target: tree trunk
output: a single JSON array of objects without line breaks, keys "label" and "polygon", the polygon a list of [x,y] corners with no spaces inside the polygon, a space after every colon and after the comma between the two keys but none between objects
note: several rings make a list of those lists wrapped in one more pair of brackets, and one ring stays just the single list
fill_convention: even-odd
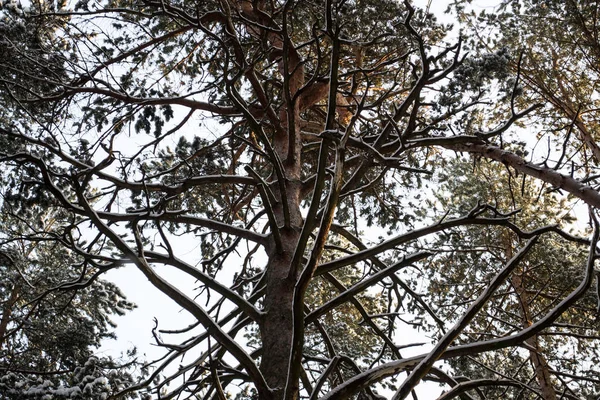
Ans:
[{"label": "tree trunk", "polygon": [[[301,151],[299,106],[297,100],[292,104],[292,111],[289,116],[286,107],[280,113],[286,135],[276,134],[274,140],[274,150],[281,161],[286,179],[285,192],[289,214],[289,226],[285,227],[285,220],[279,182],[272,182],[271,187],[272,192],[277,198],[278,202],[272,206],[281,239],[281,252],[277,250],[274,238],[271,234],[271,244],[267,250],[268,260],[266,276],[266,290],[263,307],[265,314],[260,325],[260,332],[262,344],[262,354],[260,369],[272,391],[272,400],[293,400],[299,399],[299,379],[292,379],[285,395],[291,359],[294,334],[294,297],[299,271],[291,271],[292,262],[304,223],[300,209],[300,199],[302,188],[300,177]],[[303,81],[302,68],[296,68],[289,78],[288,90],[295,94]],[[299,62],[292,59],[291,65],[296,66]],[[290,140],[290,136],[294,136],[296,140]]]},{"label": "tree trunk", "polygon": [[0,320],[0,351],[3,347],[5,342],[6,336],[6,332],[12,311],[13,307],[15,304],[18,298],[20,290],[19,291],[19,286],[15,285],[12,290],[11,295],[9,299],[5,305],[2,313],[2,317]]},{"label": "tree trunk", "polygon": [[[268,384],[274,391],[273,400],[279,400],[283,399],[291,357],[291,350],[294,327],[293,322],[293,304],[295,279],[288,276],[289,267],[295,246],[294,235],[283,235],[282,240],[287,241],[284,245],[284,253],[270,258],[267,274],[267,290],[264,302],[264,309],[266,315],[261,326],[261,335],[263,352],[260,368]],[[298,387],[288,388],[295,393],[291,398],[297,399]]]},{"label": "tree trunk", "polygon": [[[548,365],[541,352],[537,334],[524,341],[530,348],[529,352],[530,358],[534,371],[536,380],[541,390],[541,395],[544,400],[557,400],[556,393],[552,384]],[[520,267],[518,273],[511,275],[511,283],[515,290],[520,305],[519,309],[522,325],[525,329],[532,324],[531,313],[529,308],[530,300],[529,296],[523,284],[523,279],[524,267]],[[505,235],[504,240],[506,258],[511,259],[513,255],[511,239],[508,235]]]},{"label": "tree trunk", "polygon": [[[538,339],[538,335],[535,335],[524,342],[530,347],[529,353],[530,355],[530,360],[534,369],[536,380],[541,390],[541,394],[544,400],[556,400],[557,398],[555,390],[552,384],[552,381],[547,362],[542,354]],[[525,287],[523,285],[523,280],[521,275],[512,275],[511,282],[519,298],[520,306],[520,311],[523,327],[526,328],[532,324],[529,306],[530,299]]]}]

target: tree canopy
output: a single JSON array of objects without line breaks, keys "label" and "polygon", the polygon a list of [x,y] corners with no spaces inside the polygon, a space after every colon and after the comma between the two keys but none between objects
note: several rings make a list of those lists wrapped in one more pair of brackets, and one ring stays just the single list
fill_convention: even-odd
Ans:
[{"label": "tree canopy", "polygon": [[[460,30],[406,1],[380,0],[273,1],[257,0],[126,0],[18,3],[10,0],[0,9],[0,159],[2,184],[0,234],[1,297],[0,350],[0,391],[13,398],[130,398],[255,399],[259,400],[413,398],[424,381],[442,384],[442,398],[588,399],[600,393],[600,375],[591,368],[598,360],[598,296],[596,292],[600,202],[597,133],[597,5],[586,1],[505,1],[492,13],[470,13],[470,1],[452,3]],[[121,314],[134,307],[114,284],[101,279],[104,273],[119,268],[137,268],[151,284],[193,318],[193,325],[162,326],[159,320],[152,334],[166,355],[158,360],[114,360],[93,355],[102,338],[112,335],[111,314]],[[196,283],[193,291],[175,285],[174,272]],[[413,342],[415,329],[428,337],[430,343]]]}]

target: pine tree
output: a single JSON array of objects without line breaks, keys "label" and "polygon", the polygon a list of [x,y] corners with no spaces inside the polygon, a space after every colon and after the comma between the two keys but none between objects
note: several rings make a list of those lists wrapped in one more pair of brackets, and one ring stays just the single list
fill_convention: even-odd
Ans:
[{"label": "pine tree", "polygon": [[0,312],[0,391],[4,398],[15,399],[103,399],[135,383],[144,374],[135,368],[142,365],[133,358],[126,362],[95,354],[102,341],[114,337],[115,324],[111,321],[111,315],[122,315],[134,307],[114,284],[98,278],[98,274],[90,273],[90,267],[84,259],[52,239],[51,225],[59,223],[60,216],[43,209],[19,218],[6,205],[2,212],[0,243],[0,297],[2,301]]},{"label": "pine tree", "polygon": [[[156,287],[195,319],[194,325],[155,329],[156,344],[165,348],[165,357],[152,364],[148,378],[110,395],[123,396],[147,389],[157,398],[349,399],[382,397],[384,387],[395,391],[394,399],[406,399],[425,379],[451,386],[446,398],[486,385],[537,389],[519,376],[464,381],[434,364],[449,359],[454,365],[492,350],[513,349],[539,337],[590,291],[598,237],[595,207],[600,206],[600,194],[578,172],[570,175],[537,159],[524,159],[527,144],[513,136],[515,124],[540,111],[540,105],[516,103],[520,92],[512,69],[519,57],[508,50],[470,56],[463,53],[463,40],[447,41],[448,29],[409,3],[383,0],[321,1],[206,0],[80,2],[40,4],[28,11],[12,3],[1,13],[13,37],[24,38],[22,47],[3,39],[0,75],[6,112],[0,119],[0,162],[5,168],[4,202],[16,217],[40,208],[62,216],[44,234],[47,246],[60,245],[93,277],[113,268],[136,268]],[[431,176],[458,152],[470,153],[556,187],[588,204],[594,229],[591,239],[574,236],[553,225],[532,228],[512,221],[497,204],[462,204],[450,218],[423,210],[422,203],[437,183]],[[550,240],[576,253],[589,255],[577,269],[578,286],[553,295],[554,308],[544,310],[526,327],[521,325],[508,336],[493,339],[461,335],[472,321],[481,321],[480,313]],[[469,226],[487,227],[496,238],[510,230],[512,256],[495,258],[495,276],[480,282],[484,290],[454,322],[438,316],[422,291],[430,274],[447,255],[444,246],[422,247]],[[407,358],[405,334],[414,324],[423,329],[430,320],[446,332],[423,354]],[[175,269],[197,283],[197,291],[186,291],[169,281]],[[24,33],[21,24],[39,27],[34,34]],[[36,238],[18,234],[24,244]],[[485,258],[489,248],[476,249]],[[548,269],[565,260],[555,258]]]},{"label": "pine tree", "polygon": [[[580,398],[592,398],[597,390],[597,374],[589,367],[598,361],[598,346],[596,309],[597,295],[589,293],[548,329],[528,339],[520,349],[510,348],[461,359],[449,361],[456,373],[470,378],[487,379],[510,376],[522,382],[536,382],[530,386],[535,390],[525,391],[521,386],[509,392],[504,388],[481,389],[491,398],[531,398],[558,399],[562,392]],[[542,238],[542,245],[531,251],[478,317],[473,320],[459,339],[468,342],[483,338],[500,338],[518,330],[528,328],[539,315],[556,306],[561,294],[569,291],[578,285],[580,267],[585,261],[586,255],[562,238]],[[552,224],[568,227],[574,223],[567,212],[556,213],[569,207],[564,200],[555,195],[546,195],[547,189],[532,182],[525,176],[516,176],[504,167],[483,161],[476,163],[458,159],[446,165],[438,178],[442,182],[440,195],[430,204],[452,215],[464,213],[467,205],[481,202],[492,204],[514,224],[532,230]],[[509,229],[493,230],[484,227],[462,227],[439,237],[431,246],[446,249],[435,262],[436,268],[430,268],[429,290],[434,308],[442,320],[451,320],[485,289],[484,283],[497,273],[497,268],[513,257],[521,239]],[[568,353],[577,352],[577,363],[571,360]],[[449,179],[459,175],[462,179]]]}]

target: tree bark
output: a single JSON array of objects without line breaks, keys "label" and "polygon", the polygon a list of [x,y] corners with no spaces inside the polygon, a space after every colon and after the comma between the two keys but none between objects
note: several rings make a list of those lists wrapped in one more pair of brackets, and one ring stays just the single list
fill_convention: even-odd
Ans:
[{"label": "tree bark", "polygon": [[[304,79],[303,69],[299,65],[299,60],[296,53],[292,50],[287,61],[282,61],[280,67],[282,74],[286,74],[284,90],[288,91],[287,106],[281,109],[280,116],[284,131],[274,135],[274,149],[281,162],[285,178],[285,196],[282,196],[280,183],[272,183],[271,190],[277,198],[277,203],[272,206],[277,226],[271,229],[278,229],[282,247],[277,249],[273,233],[270,238],[271,243],[267,249],[268,261],[266,271],[266,292],[263,306],[265,315],[260,326],[260,332],[262,344],[262,354],[260,369],[272,391],[272,400],[296,400],[299,395],[299,379],[288,380],[294,335],[294,300],[296,284],[299,276],[299,271],[292,271],[292,262],[300,237],[304,221],[300,209],[302,186],[300,178],[301,150],[299,102],[292,99],[301,86]],[[286,226],[284,204],[286,200],[290,226]],[[292,387],[286,387],[289,381]]]},{"label": "tree bark", "polygon": [[[542,396],[544,400],[556,400],[557,398],[552,382],[547,362],[542,354],[537,334],[524,341],[530,347],[529,352],[529,356],[535,375],[536,380],[540,388]],[[532,323],[530,307],[531,300],[523,283],[523,275],[525,272],[525,267],[520,267],[518,272],[511,276],[511,283],[515,290],[519,303],[519,311],[523,328],[528,328]],[[504,238],[506,255],[507,259],[511,258],[513,254],[511,240],[506,234]]]},{"label": "tree bark", "polygon": [[[288,273],[298,236],[297,232],[282,232],[283,254],[271,254],[267,269],[266,292],[264,304],[265,317],[261,326],[261,336],[263,352],[260,367],[267,383],[273,391],[273,399],[279,400],[283,399],[289,367],[294,328],[293,319],[293,304],[295,281],[295,277],[290,277]],[[291,398],[296,399],[299,387],[290,388],[295,393]]]},{"label": "tree bark", "polygon": [[17,301],[20,291],[20,286],[15,285],[12,290],[11,295],[3,309],[2,316],[0,320],[0,351],[4,346],[6,336],[6,332],[12,311],[13,307]]},{"label": "tree bark", "polygon": [[[524,341],[529,347],[530,360],[534,370],[537,383],[540,386],[541,394],[544,400],[557,400],[556,392],[552,384],[552,380],[547,362],[542,353],[537,334]],[[520,303],[520,312],[522,320],[522,327],[527,328],[532,325],[531,317],[531,313],[529,308],[530,300],[529,296],[523,284],[523,280],[522,275],[514,274],[511,279],[511,282],[514,287]]]}]

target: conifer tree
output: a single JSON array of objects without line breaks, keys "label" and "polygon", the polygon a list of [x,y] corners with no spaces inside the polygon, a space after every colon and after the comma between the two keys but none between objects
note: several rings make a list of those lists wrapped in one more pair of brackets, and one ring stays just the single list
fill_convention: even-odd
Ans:
[{"label": "conifer tree", "polygon": [[[523,382],[532,382],[530,392],[519,386],[513,391],[502,388],[481,389],[490,398],[529,398],[558,399],[563,393],[579,398],[592,398],[597,391],[598,375],[590,366],[598,362],[597,307],[597,295],[590,292],[548,329],[526,340],[521,349],[510,348],[461,359],[448,361],[457,374],[472,378],[487,379],[510,376]],[[555,306],[559,298],[558,293],[567,292],[577,285],[579,277],[579,266],[585,263],[585,254],[566,241],[556,237],[542,239],[543,244],[531,252],[477,317],[472,321],[459,340],[469,341],[481,338],[500,338],[516,330],[529,327],[538,315]],[[553,224],[573,227],[574,221],[566,211],[568,204],[555,194],[546,195],[547,189],[528,180],[525,175],[517,176],[501,165],[457,159],[447,164],[439,176],[442,191],[429,205],[451,214],[465,212],[461,208],[479,202],[492,204],[515,224],[533,230],[540,227]],[[441,319],[450,320],[485,289],[484,283],[495,273],[498,264],[506,263],[512,256],[520,238],[508,229],[492,230],[485,227],[462,227],[439,237],[428,246],[444,249],[446,253],[438,257],[435,268],[428,268],[431,302]],[[576,349],[578,362],[573,362],[569,356]],[[459,175],[462,179],[449,179]]]},{"label": "conifer tree", "polygon": [[[553,168],[543,158],[526,156],[529,142],[516,138],[515,125],[538,115],[542,105],[520,100],[519,54],[502,50],[467,56],[462,38],[447,40],[448,28],[407,1],[369,0],[283,1],[247,0],[113,0],[93,2],[82,0],[74,4],[38,2],[28,9],[11,2],[2,8],[2,28],[0,71],[4,108],[0,121],[0,162],[4,170],[3,204],[19,216],[40,208],[61,217],[44,231],[45,245],[63,248],[89,277],[117,268],[133,268],[195,320],[191,326],[156,327],[156,344],[165,349],[165,356],[148,366],[149,377],[124,389],[114,384],[108,397],[117,398],[148,389],[154,398],[254,398],[270,400],[375,398],[379,397],[408,398],[425,379],[444,383],[449,391],[443,397],[471,396],[481,387],[513,387],[536,393],[538,387],[523,375],[463,378],[443,369],[438,361],[449,360],[455,365],[488,352],[528,345],[551,329],[591,291],[599,236],[595,213],[600,201],[593,174],[565,171],[566,157]],[[468,153],[529,177],[588,204],[593,233],[584,239],[541,217],[535,227],[516,221],[499,206],[456,196],[462,203],[447,217],[421,207],[436,183],[431,176],[458,153]],[[516,325],[505,337],[472,336],[467,329],[528,266],[550,241],[575,252],[560,251],[545,263],[553,271],[559,263],[572,262],[577,283],[555,292],[528,324]],[[473,250],[490,261],[489,270],[465,275],[465,281],[479,283],[480,291],[455,318],[437,315],[423,290],[448,254],[443,245],[423,247],[471,226],[486,227],[492,237],[509,236],[503,257],[489,258],[489,247]],[[407,356],[406,347],[419,347],[405,335],[413,324],[423,329],[430,320],[444,333],[419,355]],[[173,284],[174,270],[197,283],[192,292]],[[21,232],[17,239],[29,244],[37,239]],[[573,259],[587,253],[579,264]]]},{"label": "conifer tree", "polygon": [[60,222],[61,216],[38,209],[18,217],[6,205],[2,210],[0,242],[0,358],[0,392],[5,399],[105,399],[111,394],[135,384],[145,373],[139,369],[143,364],[134,358],[135,349],[131,349],[127,362],[95,353],[103,340],[114,339],[112,315],[122,315],[134,307],[113,283],[100,279],[98,273],[90,273],[91,267],[85,260],[53,238],[51,226]]}]

